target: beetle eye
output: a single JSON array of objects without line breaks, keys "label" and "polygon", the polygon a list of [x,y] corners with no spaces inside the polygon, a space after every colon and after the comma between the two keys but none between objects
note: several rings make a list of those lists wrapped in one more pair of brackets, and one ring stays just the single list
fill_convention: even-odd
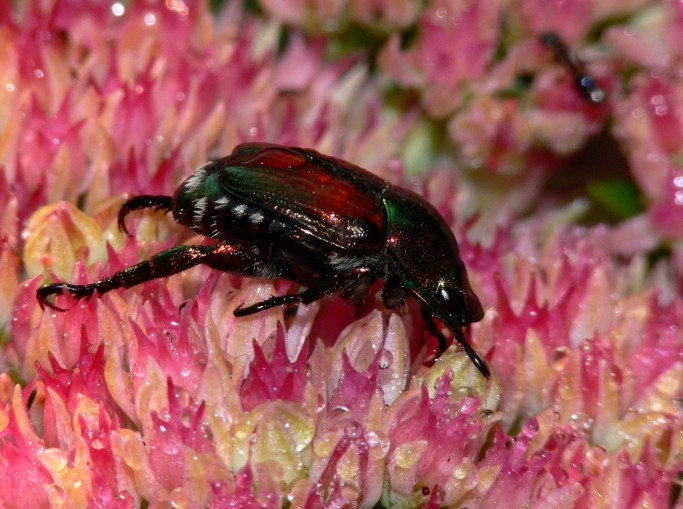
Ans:
[{"label": "beetle eye", "polygon": [[435,294],[447,310],[454,315],[458,315],[462,314],[466,320],[472,322],[480,320],[483,316],[484,312],[480,302],[469,285],[465,272],[462,278],[455,283],[451,280],[449,285],[449,279],[443,279],[438,282]]},{"label": "beetle eye", "polygon": [[455,288],[451,285],[449,285],[447,279],[443,279],[438,282],[436,292],[437,295],[442,302],[454,304],[457,299],[460,292]]},{"label": "beetle eye", "polygon": [[439,289],[439,292],[442,299],[447,302],[450,301],[451,297],[449,292],[447,288],[441,285]]}]

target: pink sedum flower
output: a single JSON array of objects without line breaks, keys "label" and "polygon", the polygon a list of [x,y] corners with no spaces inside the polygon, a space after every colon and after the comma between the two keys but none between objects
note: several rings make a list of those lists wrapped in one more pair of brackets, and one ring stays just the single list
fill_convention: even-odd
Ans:
[{"label": "pink sedum flower", "polygon": [[[398,33],[394,35],[383,49],[379,57],[379,63],[383,71],[403,86],[420,89],[424,107],[430,115],[439,118],[445,117],[461,106],[462,94],[454,94],[453,90],[467,88],[469,84],[482,77],[491,61],[498,15],[493,2],[461,2],[444,0],[432,3],[422,15],[419,24],[420,32],[410,49],[402,49]],[[458,51],[451,50],[459,47]]]},{"label": "pink sedum flower", "polygon": [[354,23],[373,30],[389,31],[409,27],[418,15],[420,6],[414,2],[407,0],[372,0],[368,1],[354,0],[336,0],[332,1],[314,0],[288,0],[284,1],[262,0],[260,4],[267,13],[282,22],[294,25],[309,32],[320,33],[346,30]]},{"label": "pink sedum flower", "polygon": [[[467,395],[458,402],[449,397],[450,381],[448,373],[438,379],[435,394],[431,399],[425,385],[421,389],[405,393],[399,404],[392,406],[387,415],[388,435],[392,445],[389,454],[387,475],[393,489],[384,502],[387,506],[413,506],[422,501],[429,501],[433,491],[437,491],[437,503],[451,506],[472,491],[478,484],[476,457],[489,431],[483,429],[483,420],[479,413],[479,401]],[[489,416],[486,420],[488,429],[496,421]],[[423,489],[415,494],[415,486],[422,485]]]},{"label": "pink sedum flower", "polygon": [[25,402],[21,389],[17,386],[13,392],[11,400],[7,401],[2,416],[3,430],[0,436],[1,441],[0,453],[2,457],[0,464],[0,474],[1,484],[0,495],[5,504],[16,499],[16,490],[18,486],[22,487],[29,496],[25,497],[22,504],[27,507],[44,507],[49,501],[47,490],[52,479],[50,473],[43,460],[49,458],[49,454],[35,430],[26,411]]}]

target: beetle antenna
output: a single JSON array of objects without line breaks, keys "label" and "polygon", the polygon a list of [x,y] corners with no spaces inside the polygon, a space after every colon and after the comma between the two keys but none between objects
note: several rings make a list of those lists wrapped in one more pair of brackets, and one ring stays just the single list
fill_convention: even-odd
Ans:
[{"label": "beetle antenna", "polygon": [[490,378],[490,371],[489,369],[470,344],[468,340],[465,336],[462,330],[462,326],[455,329],[455,336],[459,343],[460,343],[470,359],[477,368],[486,378]]}]

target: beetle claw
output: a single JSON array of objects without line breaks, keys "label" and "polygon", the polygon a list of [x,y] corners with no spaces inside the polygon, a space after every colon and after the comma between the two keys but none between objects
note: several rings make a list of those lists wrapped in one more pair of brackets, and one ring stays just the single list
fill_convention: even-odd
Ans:
[{"label": "beetle claw", "polygon": [[126,225],[125,220],[127,214],[128,214],[129,210],[125,209],[122,207],[119,212],[117,220],[118,228],[119,230],[129,237],[132,237],[132,235],[129,231]]},{"label": "beetle claw", "polygon": [[64,312],[68,309],[60,307],[50,301],[49,298],[53,295],[63,295],[65,289],[69,291],[77,301],[83,298],[89,299],[91,297],[92,293],[88,286],[78,285],[74,285],[66,283],[52,283],[38,288],[36,294],[41,309],[48,307],[57,311]]},{"label": "beetle claw", "polygon": [[131,211],[140,209],[153,207],[156,211],[161,210],[167,212],[171,210],[172,206],[172,197],[163,195],[142,195],[131,198],[124,202],[119,211],[117,219],[118,229],[130,237],[132,236],[125,223],[125,220],[127,216]]},{"label": "beetle claw", "polygon": [[37,289],[37,298],[40,306],[43,310],[47,307],[62,312],[67,310],[54,304],[48,299],[51,295],[62,295],[66,283],[53,283],[51,284],[45,285]]}]

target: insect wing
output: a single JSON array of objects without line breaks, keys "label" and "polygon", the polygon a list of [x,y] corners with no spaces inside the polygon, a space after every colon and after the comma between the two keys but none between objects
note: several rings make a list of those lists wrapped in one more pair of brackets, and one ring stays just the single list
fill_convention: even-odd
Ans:
[{"label": "insect wing", "polygon": [[386,214],[381,198],[383,187],[389,185],[379,178],[346,162],[321,156],[317,152],[271,145],[250,143],[236,147],[232,155],[223,160],[224,166],[220,171],[219,182],[222,192],[254,205],[281,221],[342,250],[358,252],[375,251],[382,246],[386,228]]}]

